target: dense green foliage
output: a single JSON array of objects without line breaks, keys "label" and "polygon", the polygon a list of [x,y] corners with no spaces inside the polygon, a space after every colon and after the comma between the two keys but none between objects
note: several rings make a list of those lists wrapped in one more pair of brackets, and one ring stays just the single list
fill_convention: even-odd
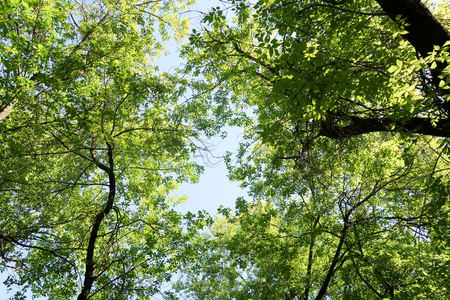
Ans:
[{"label": "dense green foliage", "polygon": [[[418,0],[388,0],[222,1],[220,6],[203,15],[201,27],[193,30],[182,52],[188,63],[182,75],[159,72],[151,62],[164,52],[164,44],[170,36],[180,40],[187,36],[188,22],[179,15],[192,1],[134,1],[11,0],[0,3],[0,210],[0,270],[10,272],[5,286],[21,289],[13,298],[24,299],[26,291],[51,299],[148,299],[157,294],[167,299],[450,299],[450,238],[449,234],[450,152],[450,34],[447,29],[450,6],[442,0],[426,3],[431,10]],[[248,190],[253,200],[237,199],[235,209],[221,208],[213,223],[204,213],[181,215],[172,206],[184,200],[170,194],[182,182],[196,182],[203,167],[191,159],[200,140],[218,134],[224,125],[239,125],[245,132],[238,153],[225,156],[230,176]],[[162,286],[176,274],[179,279],[173,289],[164,292]]]},{"label": "dense green foliage", "polygon": [[[240,113],[252,112],[246,125],[246,138],[235,160],[231,154],[228,158],[230,177],[249,189],[254,202],[236,201],[236,210],[222,209],[212,229],[197,242],[204,248],[197,260],[185,266],[185,275],[176,286],[187,299],[443,299],[449,298],[449,179],[449,138],[448,84],[450,35],[444,26],[449,10],[448,3],[433,3],[434,12],[444,23],[431,19],[432,26],[439,25],[447,39],[440,44],[417,43],[416,19],[398,15],[389,10],[395,1],[230,1],[226,9],[216,8],[205,16],[203,30],[194,32],[186,49],[190,63],[189,68],[204,75],[206,79],[228,88],[232,92],[229,103],[245,107]],[[411,2],[404,10],[406,15],[427,7]],[[421,48],[432,49],[423,57]],[[235,13],[229,19],[228,11]]]},{"label": "dense green foliage", "polygon": [[[183,246],[192,236],[183,231],[182,216],[173,210],[171,204],[183,200],[167,197],[182,182],[195,182],[202,168],[191,161],[190,156],[201,133],[193,125],[197,118],[206,118],[207,110],[196,101],[179,102],[183,81],[170,74],[158,74],[150,62],[163,51],[169,28],[181,38],[187,30],[186,21],[177,15],[189,2],[159,1],[146,2],[128,1],[92,1],[86,2],[50,0],[46,1],[16,3],[1,14],[1,105],[3,116],[0,125],[0,184],[2,217],[0,223],[1,269],[12,271],[6,282],[7,287],[17,285],[22,289],[16,296],[19,300],[28,288],[36,295],[56,299],[114,299],[125,299],[150,296],[158,292],[160,284],[168,280],[180,261],[187,258]],[[190,226],[197,226],[192,215]]]},{"label": "dense green foliage", "polygon": [[260,145],[247,163],[242,162],[239,168],[233,168],[233,173],[249,182],[255,200],[252,204],[238,200],[235,212],[224,208],[211,232],[198,242],[205,248],[198,260],[187,266],[187,282],[180,282],[180,287],[187,289],[188,299],[230,299],[264,299],[314,299],[323,287],[329,287],[326,294],[333,299],[447,299],[449,249],[448,226],[448,159],[429,151],[430,146],[438,147],[430,139],[413,141],[407,145],[394,138],[367,136],[363,139],[354,139],[344,146],[323,139],[320,144],[320,151],[309,150],[302,160],[280,160],[273,157],[273,151]]}]

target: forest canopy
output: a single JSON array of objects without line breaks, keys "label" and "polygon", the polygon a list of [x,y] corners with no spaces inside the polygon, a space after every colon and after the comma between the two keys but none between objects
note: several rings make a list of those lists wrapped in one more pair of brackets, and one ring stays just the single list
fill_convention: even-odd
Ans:
[{"label": "forest canopy", "polygon": [[[29,295],[51,299],[337,299],[450,299],[449,173],[450,167],[450,32],[450,3],[443,1],[392,0],[218,1],[213,8],[196,13],[202,19],[190,30],[186,12],[195,1],[176,0],[138,1],[6,0],[0,4],[0,206],[4,217],[0,221],[0,270],[8,274],[4,285],[17,291],[11,299],[25,299]],[[248,198],[237,198],[235,208],[221,207],[213,217],[202,210],[181,214],[175,207],[185,199],[172,194],[182,182],[196,184],[205,164],[193,157],[206,151],[209,138],[226,135],[227,126],[238,126],[244,133],[238,151],[224,156],[230,177],[249,192]],[[166,51],[165,45],[171,37],[183,43],[181,53],[186,65],[172,72],[159,72],[154,60]]]}]

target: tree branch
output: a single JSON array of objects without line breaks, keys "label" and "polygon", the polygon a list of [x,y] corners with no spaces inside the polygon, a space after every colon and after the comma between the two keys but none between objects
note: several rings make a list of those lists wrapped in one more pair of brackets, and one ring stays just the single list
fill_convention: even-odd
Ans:
[{"label": "tree branch", "polygon": [[253,56],[247,52],[244,51],[239,45],[237,41],[232,41],[235,51],[239,53],[250,60],[261,65],[262,66],[267,69],[272,73],[279,76],[280,75],[275,68],[267,63],[263,60],[259,58]]},{"label": "tree branch", "polygon": [[0,240],[4,240],[20,246],[25,248],[36,249],[47,252],[51,253],[54,256],[64,261],[70,265],[75,269],[73,270],[77,270],[77,268],[75,264],[67,259],[64,255],[59,255],[56,251],[42,247],[39,246],[26,244],[21,242],[16,238],[0,233]]},{"label": "tree branch", "polygon": [[94,221],[89,239],[88,246],[86,254],[86,263],[83,287],[77,299],[80,300],[87,300],[89,296],[91,289],[96,277],[94,274],[95,264],[94,257],[96,242],[99,235],[99,231],[101,223],[110,212],[112,210],[115,198],[116,192],[116,182],[114,170],[113,153],[113,149],[111,145],[107,143],[108,149],[108,160],[109,167],[103,168],[99,165],[97,166],[109,174],[109,190],[108,199],[104,209],[97,214]]},{"label": "tree branch", "polygon": [[[428,56],[433,50],[435,46],[442,47],[446,41],[450,41],[450,32],[437,20],[426,6],[419,0],[376,0],[381,7],[392,20],[402,26],[397,16],[401,15],[402,18],[406,18],[406,24],[405,29],[409,32],[403,35],[403,36],[417,51],[424,58]],[[444,68],[448,66],[447,61],[440,62],[436,60],[437,68],[430,70],[436,90],[440,91],[441,95],[450,93],[450,90],[443,90],[439,88],[440,77]],[[448,113],[450,113],[450,101],[442,103],[442,108]]]},{"label": "tree branch", "polygon": [[409,24],[405,29],[409,32],[403,35],[404,38],[409,41],[414,48],[420,53],[422,57],[426,57],[432,51],[434,45],[441,46],[447,41],[450,40],[450,32],[438,21],[424,4],[419,0],[376,0],[381,7],[392,20],[398,23],[397,16],[400,15],[404,18],[406,18],[406,23]]},{"label": "tree branch", "polygon": [[379,131],[389,132],[396,131],[408,133],[413,133],[441,137],[450,137],[450,120],[444,119],[437,119],[414,117],[406,121],[394,121],[390,118],[369,118],[351,117],[351,122],[349,125],[342,127],[334,122],[329,122],[325,121],[321,123],[321,127],[319,131],[319,136],[325,136],[334,139],[340,139],[372,132],[381,132]]}]

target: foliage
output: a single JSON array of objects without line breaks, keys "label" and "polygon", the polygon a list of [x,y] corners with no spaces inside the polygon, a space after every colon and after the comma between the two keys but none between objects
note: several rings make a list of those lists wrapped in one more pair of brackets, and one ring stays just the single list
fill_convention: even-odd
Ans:
[{"label": "foliage", "polygon": [[[177,287],[187,299],[321,299],[326,295],[332,299],[441,299],[449,296],[445,287],[450,279],[448,275],[448,252],[450,241],[444,231],[448,230],[448,178],[449,159],[440,153],[429,152],[429,146],[437,147],[432,139],[422,139],[406,144],[393,137],[372,135],[354,139],[346,145],[338,145],[328,139],[322,139],[320,150],[305,152],[304,157],[280,162],[269,149],[255,151],[251,159],[243,161],[233,171],[234,175],[249,182],[255,201],[248,203],[242,200],[236,201],[236,210],[223,209],[210,233],[200,241],[208,250],[199,254],[200,258],[186,266],[184,279],[180,280]],[[433,193],[434,184],[447,190]],[[366,148],[370,141],[373,148]]]},{"label": "foliage", "polygon": [[[150,62],[162,53],[170,32],[178,40],[187,35],[187,21],[178,16],[192,1],[127,1],[11,0],[0,3],[0,205],[4,216],[0,222],[0,269],[11,271],[5,285],[23,288],[13,298],[22,300],[28,288],[34,296],[55,299],[119,299],[148,298],[158,293],[167,298],[211,299],[449,299],[449,210],[450,66],[448,20],[449,4],[438,0],[428,4],[432,12],[418,0],[389,0],[221,1],[226,8],[216,7],[203,16],[203,29],[194,30],[182,54],[188,59],[184,75],[160,73]],[[170,195],[180,182],[195,182],[203,168],[190,159],[201,138],[216,135],[225,123],[245,128],[244,140],[237,155],[225,157],[232,178],[250,191],[253,201],[237,200],[235,210],[222,208],[214,223],[204,213],[181,215],[171,205],[184,200]],[[161,287],[178,271],[181,277],[174,291],[162,292]]]},{"label": "foliage", "polygon": [[[249,189],[254,201],[237,200],[235,210],[224,209],[209,232],[198,243],[206,250],[198,254],[199,258],[185,265],[184,275],[177,286],[181,296],[191,299],[448,299],[449,246],[448,228],[449,208],[448,171],[449,103],[448,48],[450,37],[447,28],[448,4],[442,2],[430,4],[435,16],[419,1],[367,1],[228,1],[224,9],[217,7],[204,16],[202,31],[193,31],[184,53],[189,59],[188,71],[194,71],[230,90],[229,103],[244,111],[245,137],[235,162],[230,154],[227,159],[230,177]],[[398,8],[403,8],[404,15],[399,15]],[[429,28],[438,28],[438,35]]]},{"label": "foliage", "polygon": [[[297,129],[298,137],[307,142],[317,136],[340,138],[375,131],[398,131],[415,132],[438,136],[448,136],[448,94],[448,42],[430,46],[436,51],[425,57],[417,57],[413,47],[402,36],[408,34],[406,21],[400,17],[396,23],[391,21],[375,1],[343,1],[339,4],[325,1],[269,2],[263,0],[253,4],[242,1],[232,1],[235,16],[232,23],[228,24],[226,15],[219,7],[204,17],[204,32],[197,31],[192,34],[190,51],[197,54],[189,58],[192,68],[201,68],[206,77],[219,76],[219,81],[230,85],[238,101],[245,97],[245,102],[255,108],[262,137],[278,140],[273,134],[274,128],[281,126]],[[438,82],[432,77],[439,62]]]},{"label": "foliage", "polygon": [[187,21],[177,15],[192,2],[158,1],[88,1],[44,0],[39,2],[19,1],[5,2],[0,16],[1,44],[0,110],[2,114],[0,125],[0,206],[4,215],[0,222],[1,271],[9,270],[10,274],[5,283],[8,287],[20,286],[22,290],[13,297],[20,300],[29,288],[36,297],[43,296],[54,299],[114,299],[146,298],[159,292],[161,284],[169,280],[179,263],[189,257],[189,241],[198,228],[204,226],[201,216],[190,215],[186,221],[171,205],[183,200],[171,197],[170,193],[181,182],[195,182],[203,169],[189,158],[203,130],[216,131],[211,126],[195,127],[199,119],[206,119],[210,111],[199,101],[179,101],[187,81],[176,76],[157,72],[151,63],[164,49],[164,41],[168,39],[170,29],[178,39],[184,36],[188,27]]}]

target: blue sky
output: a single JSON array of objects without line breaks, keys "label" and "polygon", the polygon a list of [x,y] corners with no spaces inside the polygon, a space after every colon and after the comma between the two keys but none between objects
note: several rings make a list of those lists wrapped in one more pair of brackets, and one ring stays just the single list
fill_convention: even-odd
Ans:
[{"label": "blue sky", "polygon": [[[205,210],[211,214],[215,214],[218,208],[222,205],[226,207],[233,207],[234,203],[237,198],[246,196],[246,192],[240,188],[236,182],[230,182],[227,177],[227,170],[225,164],[222,159],[217,158],[213,159],[216,163],[215,165],[209,165],[205,166],[205,172],[201,176],[198,184],[182,184],[179,189],[174,193],[177,195],[186,195],[190,198],[176,209],[183,213],[188,211],[195,212],[199,210]],[[218,145],[212,148],[212,152],[216,157],[223,156],[226,151],[236,152],[240,140],[242,139],[241,130],[234,128],[228,129],[228,137],[224,140],[220,141]],[[200,159],[199,163],[202,163]]]},{"label": "blue sky", "polygon": [[[223,161],[220,157],[224,155],[226,151],[236,152],[240,140],[242,140],[242,133],[241,129],[235,128],[228,128],[228,137],[223,140],[217,138],[210,143],[216,145],[210,148],[212,155],[216,158],[211,158],[212,164],[205,165],[205,171],[197,184],[182,184],[175,194],[180,195],[188,195],[189,200],[178,208],[182,212],[204,210],[208,211],[210,214],[214,214],[221,205],[228,207],[233,206],[236,199],[240,196],[244,196],[245,192],[240,189],[237,183],[228,181],[226,167]],[[178,54],[181,46],[172,41],[167,44],[169,55],[161,58],[157,62],[161,71],[173,72],[178,67],[182,66],[183,61]],[[210,1],[204,0],[198,5],[193,7],[193,11],[198,6],[204,11],[206,7],[210,7],[219,5],[219,1]],[[193,17],[191,23],[191,28],[199,28],[199,22],[198,13],[192,13],[188,15]],[[203,164],[202,158],[198,158],[196,162]]]},{"label": "blue sky", "polygon": [[[229,181],[227,177],[227,170],[223,160],[219,158],[224,155],[226,151],[235,152],[242,138],[242,130],[237,128],[228,128],[228,137],[223,140],[218,138],[211,142],[215,146],[210,148],[212,155],[217,158],[212,158],[212,164],[206,165],[204,173],[197,184],[182,184],[174,194],[179,195],[186,195],[189,197],[188,201],[178,207],[177,210],[184,213],[188,211],[195,212],[199,210],[205,210],[211,214],[215,214],[220,206],[233,207],[237,197],[246,197],[246,192],[239,188],[238,183]],[[177,67],[181,67],[184,62],[179,56],[179,49],[182,45],[177,45],[175,41],[171,40],[166,45],[169,55],[159,59],[155,62],[159,67],[160,71],[174,72]],[[198,4],[192,7],[191,12],[186,12],[191,21],[191,28],[199,29],[201,17],[198,11],[206,12],[209,8],[218,6],[223,7],[223,3],[217,0],[200,0]],[[197,162],[203,164],[202,160],[198,158]]]}]

